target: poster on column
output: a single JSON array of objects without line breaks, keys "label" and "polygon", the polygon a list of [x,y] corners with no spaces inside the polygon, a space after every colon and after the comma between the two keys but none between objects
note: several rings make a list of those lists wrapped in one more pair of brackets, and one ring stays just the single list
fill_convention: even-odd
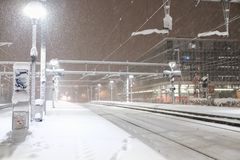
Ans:
[{"label": "poster on column", "polygon": [[15,63],[13,67],[13,91],[12,102],[13,104],[17,104],[19,102],[28,102],[30,98],[30,89],[29,84],[30,64],[28,63],[22,63],[18,62],[20,63]]}]

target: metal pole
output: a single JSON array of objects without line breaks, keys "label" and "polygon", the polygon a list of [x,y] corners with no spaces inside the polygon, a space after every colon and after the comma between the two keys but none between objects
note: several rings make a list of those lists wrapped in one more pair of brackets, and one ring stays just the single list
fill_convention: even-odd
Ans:
[{"label": "metal pole", "polygon": [[56,103],[58,100],[59,86],[58,76],[55,76],[55,81],[54,85],[55,83],[54,89],[55,87],[55,98],[54,96]]},{"label": "metal pole", "polygon": [[88,86],[86,87],[87,91],[87,102],[91,101],[90,100],[89,86],[88,88]]},{"label": "metal pole", "polygon": [[[181,88],[181,82],[179,78],[178,83],[178,93],[179,99],[179,103],[182,103],[182,99]],[[177,50],[178,58],[178,63],[177,61],[179,69],[181,70],[180,56],[180,49]]]},{"label": "metal pole", "polygon": [[133,86],[132,82],[133,84],[132,79],[132,78],[130,78],[130,102],[132,102],[132,86],[133,88],[132,84]]},{"label": "metal pole", "polygon": [[[40,85],[40,100],[41,98],[44,102],[44,104],[43,104],[45,115],[46,113],[46,97],[45,99],[46,95],[46,26],[47,24],[46,19],[41,19],[41,61],[40,66],[41,64],[41,70],[40,68],[41,72]],[[45,2],[47,1],[45,0],[41,0],[44,6],[46,6]]]},{"label": "metal pole", "polygon": [[93,97],[92,96],[92,86],[90,86],[90,100],[91,102]]},{"label": "metal pole", "polygon": [[127,77],[126,82],[126,101],[129,102],[129,77]]},{"label": "metal pole", "polygon": [[2,86],[1,77],[1,73],[0,76],[0,89],[1,87],[0,93],[1,98],[2,96]]},{"label": "metal pole", "polygon": [[174,87],[174,81],[171,82],[172,86],[172,104],[176,103],[175,102],[175,98]]},{"label": "metal pole", "polygon": [[55,99],[55,75],[52,80],[53,84],[52,91],[52,107],[55,108],[54,97]]},{"label": "metal pole", "polygon": [[35,105],[35,83],[36,62],[37,53],[36,44],[36,36],[37,22],[38,21],[34,20],[32,22],[32,46],[30,54],[31,58],[31,120],[33,120],[34,116],[33,114]]},{"label": "metal pole", "polygon": [[112,89],[113,91],[112,83],[111,85],[111,89],[110,87],[111,93],[110,97],[111,95],[110,99],[111,97],[111,102],[113,100]]},{"label": "metal pole", "polygon": [[98,101],[100,101],[100,87],[98,87]]}]

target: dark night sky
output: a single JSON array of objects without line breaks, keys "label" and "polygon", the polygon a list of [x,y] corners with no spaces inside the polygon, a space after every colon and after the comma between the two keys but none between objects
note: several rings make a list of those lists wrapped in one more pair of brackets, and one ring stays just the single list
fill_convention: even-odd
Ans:
[{"label": "dark night sky", "polygon": [[[154,34],[146,36],[139,36],[131,38],[128,42],[122,45],[129,37],[131,33],[137,30],[162,4],[162,0],[48,0],[47,4],[49,12],[48,18],[47,47],[48,60],[52,58],[65,59],[94,60],[103,60],[134,61],[146,52],[147,50],[166,37],[196,37],[198,33],[208,31],[224,23],[223,17],[222,8],[220,3],[213,3],[203,2],[196,8],[193,0],[172,0],[171,7],[171,14],[173,18],[173,31],[168,35],[160,35]],[[6,60],[27,61],[31,60],[29,55],[31,44],[31,21],[22,15],[22,9],[28,0],[0,0],[0,41],[10,41],[14,43],[9,48],[1,46],[0,55],[0,60]],[[163,26],[162,19],[164,15],[164,10],[162,9],[140,29],[160,28],[160,30]],[[230,39],[240,39],[240,18],[230,24]],[[231,8],[230,17],[240,15],[240,5],[235,3]],[[120,46],[123,45],[110,56],[107,56]]]}]

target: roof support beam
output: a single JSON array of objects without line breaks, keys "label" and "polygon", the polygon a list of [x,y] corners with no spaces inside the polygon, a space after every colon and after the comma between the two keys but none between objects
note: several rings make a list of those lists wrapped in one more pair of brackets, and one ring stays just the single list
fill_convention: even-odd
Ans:
[{"label": "roof support beam", "polygon": [[105,65],[117,65],[134,66],[168,66],[168,64],[166,63],[155,63],[139,62],[128,62],[112,61],[93,61],[77,60],[58,60],[59,63],[66,64],[88,64]]}]

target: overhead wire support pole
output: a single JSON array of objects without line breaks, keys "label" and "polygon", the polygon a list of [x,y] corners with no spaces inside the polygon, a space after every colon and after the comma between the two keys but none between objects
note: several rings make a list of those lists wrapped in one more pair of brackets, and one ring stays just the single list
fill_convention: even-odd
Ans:
[{"label": "overhead wire support pole", "polygon": [[[41,54],[41,57],[40,62],[41,60],[40,66],[40,70],[41,74],[40,79],[40,99],[42,99],[44,103],[43,104],[43,108],[45,115],[46,113],[46,97],[45,99],[46,95],[46,37],[47,23],[47,19],[41,19],[41,52],[40,50]],[[44,6],[46,7],[46,1],[48,0],[41,0]]]},{"label": "overhead wire support pole", "polygon": [[197,7],[198,5],[201,1],[212,2],[221,2],[222,4],[224,19],[224,24],[226,28],[226,31],[222,32],[218,31],[219,30],[214,31],[210,31],[202,33],[200,33],[199,32],[198,37],[204,37],[216,35],[219,36],[224,36],[229,37],[229,25],[230,21],[229,17],[230,11],[230,4],[233,3],[240,3],[240,0],[197,0],[197,2],[195,6]]},{"label": "overhead wire support pole", "polygon": [[128,70],[129,72],[129,66],[127,66],[127,72],[126,85],[126,102],[129,102],[129,77],[128,72],[129,74]]},{"label": "overhead wire support pole", "polygon": [[31,120],[33,120],[34,116],[33,110],[35,106],[35,83],[36,79],[35,81],[36,73],[36,60],[37,56],[36,41],[36,34],[37,24],[37,20],[34,20],[33,18],[32,23],[32,46],[30,54],[31,56]]},{"label": "overhead wire support pole", "polygon": [[223,11],[225,23],[227,35],[228,38],[229,34],[229,21],[230,7],[230,0],[223,0],[222,3],[223,7]]}]

